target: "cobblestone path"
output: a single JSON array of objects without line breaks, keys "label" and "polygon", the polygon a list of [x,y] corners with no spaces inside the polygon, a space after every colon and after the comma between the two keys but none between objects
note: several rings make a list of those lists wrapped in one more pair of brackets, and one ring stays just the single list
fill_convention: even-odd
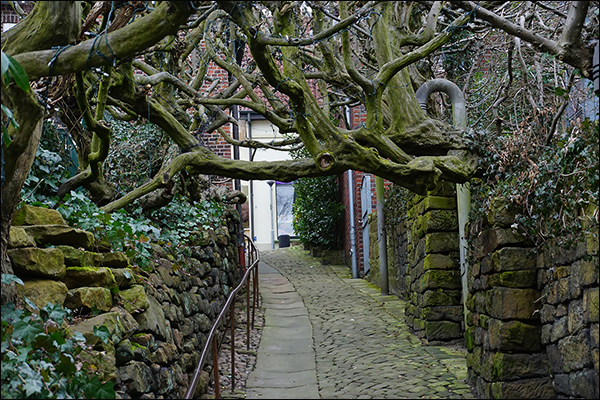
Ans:
[{"label": "cobblestone path", "polygon": [[[313,333],[318,391],[320,398],[396,398],[400,399],[429,398],[473,398],[471,390],[465,382],[466,374],[465,349],[457,346],[423,346],[418,338],[410,332],[403,322],[404,302],[395,296],[380,296],[379,289],[362,279],[351,279],[349,268],[340,266],[325,266],[299,247],[292,247],[261,252],[261,260],[281,273],[293,286],[306,306]],[[297,397],[293,394],[286,398],[303,398],[299,392]],[[256,367],[260,367],[260,356]]]}]

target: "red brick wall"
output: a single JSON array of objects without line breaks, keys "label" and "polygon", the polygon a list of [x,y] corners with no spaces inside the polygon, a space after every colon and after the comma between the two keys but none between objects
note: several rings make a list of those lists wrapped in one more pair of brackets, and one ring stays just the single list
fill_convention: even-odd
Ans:
[{"label": "red brick wall", "polygon": [[[364,275],[364,253],[362,233],[361,186],[363,177],[368,174],[360,171],[353,171],[354,191],[354,216],[355,234],[357,254],[357,267],[359,276]],[[340,178],[340,185],[345,211],[341,225],[342,232],[339,233],[342,240],[341,247],[344,253],[347,264],[351,266],[351,239],[350,214],[349,193],[350,185],[347,171]],[[358,106],[351,109],[351,118],[352,129],[363,123],[366,119],[366,111],[363,106]],[[371,210],[375,212],[377,203],[376,192],[375,176],[371,174],[371,179]],[[384,184],[386,190],[391,183],[385,179]]]},{"label": "red brick wall", "polygon": [[[4,24],[7,23],[15,24],[19,22],[22,18],[15,12],[8,2],[1,2],[0,7],[2,17],[1,22],[2,22],[1,27],[1,32],[4,32]],[[30,13],[34,6],[33,2],[20,2],[20,6],[25,13]]]},{"label": "red brick wall", "polygon": [[[362,236],[361,211],[361,187],[362,179],[365,174],[359,171],[353,171],[354,191],[354,215],[355,239],[357,254],[357,268],[359,276],[362,276],[364,272],[364,254]],[[349,177],[349,173],[345,172],[340,179],[340,186],[342,194],[342,200],[345,210],[341,223],[343,231],[340,235],[342,241],[341,245],[347,264],[351,266],[351,227],[349,195],[350,186]],[[375,195],[373,184],[373,197]],[[372,205],[374,211],[374,202]]]}]

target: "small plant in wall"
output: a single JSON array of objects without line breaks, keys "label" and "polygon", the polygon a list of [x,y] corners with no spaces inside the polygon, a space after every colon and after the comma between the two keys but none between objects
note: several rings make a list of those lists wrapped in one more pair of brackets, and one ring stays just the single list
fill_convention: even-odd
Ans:
[{"label": "small plant in wall", "polygon": [[[1,307],[1,354],[2,358],[1,381],[1,398],[6,399],[57,399],[62,398],[115,399],[114,381],[101,382],[97,375],[88,375],[88,371],[95,369],[90,363],[82,360],[79,356],[81,352],[87,350],[86,339],[80,332],[75,332],[70,338],[62,327],[64,321],[70,318],[70,311],[57,304],[48,303],[45,307],[39,309],[25,297],[25,303],[29,306],[24,310],[16,307],[11,301]],[[14,275],[2,274],[2,283],[24,283]]]}]

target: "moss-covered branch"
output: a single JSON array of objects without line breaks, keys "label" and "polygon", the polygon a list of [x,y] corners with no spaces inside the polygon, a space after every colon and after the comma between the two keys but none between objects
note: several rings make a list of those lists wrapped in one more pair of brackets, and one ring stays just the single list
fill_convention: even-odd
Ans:
[{"label": "moss-covered branch", "polygon": [[[349,33],[347,30],[342,33],[342,40],[343,54],[344,64],[349,75],[365,92],[370,92],[373,88],[373,82],[367,79],[358,72],[354,65],[352,58],[352,50],[351,52]],[[340,18],[347,18],[347,2],[339,2],[340,12]]]},{"label": "moss-covered branch", "polygon": [[[79,35],[81,23],[81,8],[79,2],[71,1],[67,2],[61,1],[41,1],[36,3],[31,13],[21,22],[1,35],[1,48],[8,54],[15,56],[22,53],[51,48],[57,46],[74,45]],[[54,53],[57,50],[48,50]]]},{"label": "moss-covered branch", "polygon": [[[414,63],[419,60],[424,58],[440,48],[454,35],[455,31],[454,29],[446,29],[431,40],[418,48],[387,63],[382,66],[377,76],[376,80],[380,81],[385,86],[397,72],[409,65]],[[451,22],[451,27],[456,28],[464,25],[469,21],[470,15],[466,14]]]},{"label": "moss-covered branch", "polygon": [[[343,20],[334,25],[311,36],[302,38],[296,37],[282,37],[266,34],[260,31],[257,31],[256,40],[265,45],[278,46],[300,46],[311,45],[331,37],[337,33],[346,31],[361,18],[368,14],[377,2],[373,1],[370,1],[350,16],[342,16]],[[344,3],[340,1],[340,5]]]},{"label": "moss-covered branch", "polygon": [[81,186],[100,180],[104,181],[103,177],[102,166],[108,155],[110,147],[110,129],[106,123],[102,120],[107,99],[107,95],[110,84],[110,77],[111,67],[106,67],[106,75],[101,82],[99,91],[95,118],[91,111],[90,106],[85,95],[85,88],[82,73],[76,73],[76,99],[86,126],[92,133],[91,151],[88,157],[88,165],[85,169],[61,184],[57,193],[57,197],[61,198],[71,191]]},{"label": "moss-covered branch", "polygon": [[174,2],[161,2],[151,13],[112,33],[100,35],[96,39],[85,41],[77,45],[58,50],[54,49],[39,51],[33,51],[19,54],[14,57],[23,67],[31,80],[50,75],[63,75],[87,70],[91,67],[96,67],[110,65],[143,50],[156,43],[166,36],[176,34],[180,25],[185,22],[192,11],[189,2]]},{"label": "moss-covered branch", "polygon": [[[271,149],[281,151],[289,151],[298,150],[303,147],[303,143],[299,137],[291,138],[283,140],[278,141],[274,141],[267,143],[261,142],[254,140],[249,139],[239,140],[234,139],[221,128],[218,129],[219,134],[229,143],[233,145],[247,148],[258,149]],[[296,147],[288,147],[294,145]]]},{"label": "moss-covered branch", "polygon": [[6,84],[2,79],[1,86],[2,104],[11,109],[19,127],[15,128],[12,124],[7,125],[8,133],[12,140],[11,144],[3,143],[3,164],[4,181],[2,187],[2,219],[12,217],[12,211],[19,200],[19,194],[33,162],[41,136],[43,120],[43,108],[38,102],[32,89],[25,92],[14,83]]}]

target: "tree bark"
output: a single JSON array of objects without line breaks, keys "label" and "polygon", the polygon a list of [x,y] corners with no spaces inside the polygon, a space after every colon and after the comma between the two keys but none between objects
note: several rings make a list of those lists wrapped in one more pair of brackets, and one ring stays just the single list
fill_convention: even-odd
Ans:
[{"label": "tree bark", "polygon": [[57,46],[71,45],[75,43],[79,35],[81,23],[81,10],[80,1],[40,1],[35,3],[33,10],[24,20],[8,31],[2,33],[1,45],[4,52],[13,56],[26,52],[47,49]]},{"label": "tree bark", "polygon": [[[13,274],[11,262],[7,255],[8,241],[13,212],[19,202],[21,189],[33,163],[40,139],[43,125],[43,108],[38,103],[31,88],[25,93],[13,83],[6,85],[2,79],[2,104],[12,109],[15,118],[19,125],[19,129],[14,129],[10,124],[8,133],[14,139],[9,146],[3,145],[3,164],[4,180],[2,187],[0,212],[1,216],[0,229],[2,235],[1,240],[1,273]],[[2,284],[2,305],[9,301],[15,302],[17,294],[15,284],[8,285]]]}]

